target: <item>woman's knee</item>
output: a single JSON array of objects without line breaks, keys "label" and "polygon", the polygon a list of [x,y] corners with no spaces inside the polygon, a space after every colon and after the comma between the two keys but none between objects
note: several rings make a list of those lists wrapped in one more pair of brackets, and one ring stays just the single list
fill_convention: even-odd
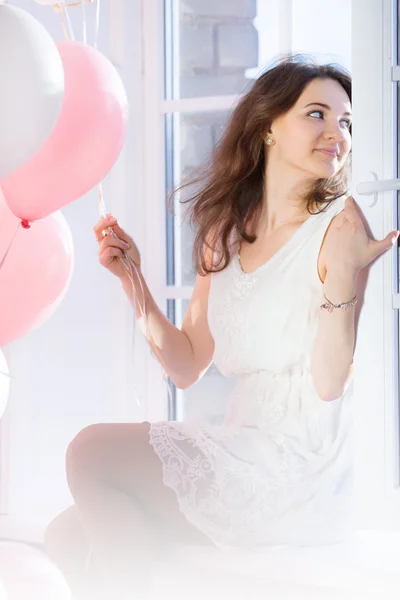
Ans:
[{"label": "woman's knee", "polygon": [[66,465],[67,479],[70,487],[83,480],[87,481],[91,478],[97,476],[102,462],[102,444],[101,442],[106,424],[94,424],[86,427],[77,434],[72,440],[67,448],[66,459]]},{"label": "woman's knee", "polygon": [[73,578],[80,577],[84,571],[90,551],[90,546],[84,531],[78,509],[75,505],[65,510],[50,522],[45,531],[44,538],[45,551],[48,556],[61,570],[70,583]]},{"label": "woman's knee", "polygon": [[78,508],[74,505],[64,511],[58,515],[47,525],[44,536],[44,543],[47,554],[53,557],[58,556],[65,548],[69,552],[73,550],[75,552],[84,547],[87,542],[84,532]]},{"label": "woman's knee", "polygon": [[146,456],[144,452],[148,445],[148,438],[149,422],[141,423],[118,423],[90,425],[79,432],[69,445],[67,452],[66,461],[67,480],[71,491],[77,501],[76,492],[81,492],[99,484],[107,484],[126,490],[126,483],[135,478],[139,480],[146,475]]}]

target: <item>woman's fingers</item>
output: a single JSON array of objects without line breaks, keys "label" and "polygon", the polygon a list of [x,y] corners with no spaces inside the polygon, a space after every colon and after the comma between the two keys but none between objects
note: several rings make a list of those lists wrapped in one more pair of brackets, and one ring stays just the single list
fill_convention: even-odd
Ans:
[{"label": "woman's fingers", "polygon": [[116,221],[112,228],[114,229],[113,230],[117,236],[119,238],[123,240],[129,244],[131,244],[131,237],[121,228],[117,222]]},{"label": "woman's fingers", "polygon": [[100,253],[99,251],[99,261],[102,266],[108,266],[117,256],[117,258],[121,258],[125,257],[123,251],[118,248],[114,247],[108,247],[103,251]]},{"label": "woman's fingers", "polygon": [[98,242],[98,255],[100,264],[108,269],[115,275],[120,276],[121,265],[117,259],[125,258],[129,255],[129,260],[134,262],[135,266],[140,268],[140,264],[141,260],[140,253],[134,241],[118,224],[116,219],[111,215],[107,215],[106,217],[102,217],[94,227],[94,233]]},{"label": "woman's fingers", "polygon": [[107,233],[100,242],[98,252],[99,256],[103,252],[109,247],[118,248],[122,250],[128,250],[130,247],[130,245],[117,237],[114,237]]},{"label": "woman's fingers", "polygon": [[108,227],[112,227],[116,223],[116,219],[110,215],[106,217],[102,217],[93,228],[97,241],[101,241],[102,240],[104,236],[103,231]]},{"label": "woman's fingers", "polygon": [[110,215],[105,218],[103,216],[94,227],[94,231],[97,241],[101,242],[107,233],[107,228],[111,227],[118,238],[124,241],[130,245],[132,241],[131,237],[120,227],[115,218]]}]

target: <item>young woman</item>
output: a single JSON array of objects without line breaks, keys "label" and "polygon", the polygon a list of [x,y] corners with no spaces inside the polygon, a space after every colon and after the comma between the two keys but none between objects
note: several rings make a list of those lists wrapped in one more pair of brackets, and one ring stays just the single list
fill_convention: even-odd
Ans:
[{"label": "young woman", "polygon": [[[123,289],[133,303],[132,285],[120,260],[126,250],[139,269],[133,281],[138,300],[143,307],[142,285],[146,300],[147,333],[138,307],[137,317],[155,355],[178,388],[186,388],[198,382],[213,360],[223,375],[239,379],[228,400],[226,419],[220,427],[192,421],[93,425],[81,431],[70,444],[67,455],[67,477],[76,505],[52,522],[47,530],[47,551],[61,567],[72,586],[78,587],[90,547],[92,552],[91,568],[105,597],[132,598],[145,590],[152,571],[146,568],[168,539],[213,545],[223,549],[257,549],[276,544],[322,544],[341,540],[352,534],[352,365],[355,342],[356,284],[360,271],[394,245],[396,230],[380,241],[369,240],[355,203],[347,189],[351,152],[351,79],[344,69],[295,56],[282,59],[258,78],[234,110],[209,165],[196,181],[203,185],[192,198],[192,219],[197,228],[194,249],[197,277],[191,301],[181,330],[170,323],[154,302],[140,269],[140,254],[132,238],[123,231],[112,216],[100,220],[94,229],[99,245],[99,263],[120,279]],[[117,238],[105,234],[111,225]]]}]

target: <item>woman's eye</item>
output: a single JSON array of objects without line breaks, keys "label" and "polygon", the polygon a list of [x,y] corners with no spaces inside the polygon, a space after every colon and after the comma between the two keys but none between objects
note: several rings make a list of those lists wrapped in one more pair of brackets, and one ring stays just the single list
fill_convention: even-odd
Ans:
[{"label": "woman's eye", "polygon": [[[323,111],[319,110],[316,110],[309,113],[308,112],[308,116],[312,116],[314,114],[318,114],[323,116],[324,115]],[[340,121],[344,121],[346,124],[348,129],[351,125],[351,121],[348,119],[343,119]]]},{"label": "woman's eye", "polygon": [[317,113],[323,116],[323,112],[319,110],[314,110],[316,111],[313,111],[309,113],[308,112],[308,116],[310,116]]}]

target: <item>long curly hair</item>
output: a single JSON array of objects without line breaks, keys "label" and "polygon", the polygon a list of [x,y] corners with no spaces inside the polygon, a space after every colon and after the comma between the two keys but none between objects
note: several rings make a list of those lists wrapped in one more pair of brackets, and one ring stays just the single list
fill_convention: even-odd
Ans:
[{"label": "long curly hair", "polygon": [[[191,203],[188,210],[191,228],[196,232],[193,247],[193,261],[197,272],[201,275],[221,271],[227,267],[232,257],[232,244],[242,240],[252,243],[258,238],[247,231],[247,225],[261,213],[262,205],[266,155],[265,148],[265,135],[274,120],[292,108],[308,84],[316,78],[336,80],[343,88],[351,101],[351,75],[344,67],[334,64],[318,65],[312,57],[301,54],[285,55],[258,77],[232,112],[222,135],[215,147],[209,160],[185,181],[171,192],[170,202],[177,192],[192,186],[197,190],[179,203]],[[310,214],[316,214],[327,208],[329,204],[347,192],[351,155],[351,150],[345,164],[333,177],[317,179],[304,197],[305,207]]]}]

